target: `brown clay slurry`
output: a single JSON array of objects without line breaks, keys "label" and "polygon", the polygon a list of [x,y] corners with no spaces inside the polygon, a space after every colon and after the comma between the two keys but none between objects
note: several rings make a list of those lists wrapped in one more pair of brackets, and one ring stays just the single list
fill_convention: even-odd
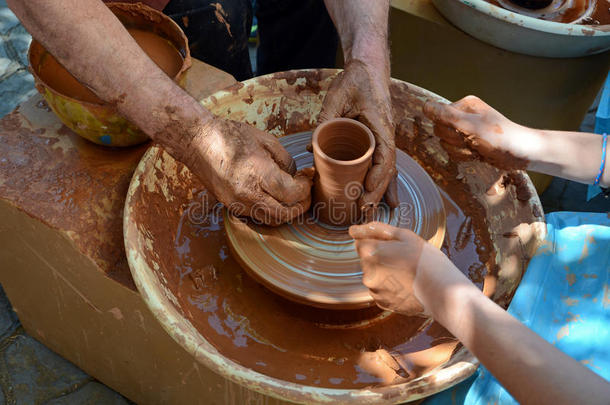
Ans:
[{"label": "brown clay slurry", "polygon": [[514,12],[532,17],[550,21],[565,23],[574,23],[585,25],[603,25],[610,24],[610,9],[606,0],[556,0],[550,1],[546,7],[535,9],[523,7],[519,1],[501,0],[486,0],[487,2]]},{"label": "brown clay slurry", "polygon": [[183,59],[178,50],[173,46],[171,42],[159,36],[152,32],[140,29],[135,29],[129,28],[128,31],[138,44],[146,53],[168,76],[173,78],[181,70]]},{"label": "brown clay slurry", "polygon": [[[226,241],[222,217],[217,210],[207,215],[187,209],[180,218],[178,229],[155,232],[155,245],[172,247],[159,255],[164,264],[176,270],[174,279],[167,282],[176,293],[180,306],[193,325],[225,356],[246,367],[283,380],[309,385],[340,388],[354,388],[405,381],[416,377],[447,360],[459,343],[441,326],[421,318],[385,313],[376,308],[342,311],[317,309],[285,300],[257,283],[246,274],[232,256]],[[447,217],[447,240],[443,249],[461,269],[480,285],[486,271],[476,253],[477,236],[473,229],[466,231],[462,230],[469,219],[449,196],[443,192]],[[456,238],[461,238],[460,246],[454,247]]]},{"label": "brown clay slurry", "polygon": [[[79,100],[87,102],[101,104],[102,102],[92,91],[82,84],[63,67],[51,54],[47,53],[37,70],[40,78],[49,86],[60,93]],[[169,76],[173,78],[180,70],[183,62],[183,58],[175,47],[167,40],[151,32],[139,29],[135,29],[129,28],[128,31],[140,46],[155,63]]]}]

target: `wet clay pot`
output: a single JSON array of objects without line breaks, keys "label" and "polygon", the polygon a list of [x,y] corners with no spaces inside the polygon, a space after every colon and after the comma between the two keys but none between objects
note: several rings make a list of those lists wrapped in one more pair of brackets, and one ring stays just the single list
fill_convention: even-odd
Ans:
[{"label": "wet clay pot", "polygon": [[[37,41],[33,40],[30,46],[28,56],[30,70],[35,79],[36,88],[43,96],[49,106],[66,126],[81,136],[95,143],[108,146],[130,146],[145,142],[149,138],[139,128],[118,114],[115,107],[102,101],[89,89],[79,82]],[[192,65],[187,39],[178,25],[163,13],[142,4],[109,3],[108,6],[152,60],[178,84],[182,86],[185,82],[187,69]]]},{"label": "wet clay pot", "polygon": [[314,163],[316,170],[314,181],[312,210],[314,217],[327,224],[335,226],[345,226],[360,222],[360,208],[357,203],[363,189],[363,182],[367,172],[371,165],[375,142],[372,132],[363,124],[355,120],[344,118],[337,118],[325,122],[318,126],[314,132],[312,140]]}]

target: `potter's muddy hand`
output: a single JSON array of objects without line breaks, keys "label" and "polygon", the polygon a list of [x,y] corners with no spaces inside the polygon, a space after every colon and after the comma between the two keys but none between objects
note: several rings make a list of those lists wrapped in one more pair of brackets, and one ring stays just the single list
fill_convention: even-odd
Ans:
[{"label": "potter's muddy hand", "polygon": [[434,123],[435,134],[448,144],[447,149],[451,152],[453,147],[470,149],[481,159],[499,168],[507,170],[518,169],[526,169],[587,184],[597,183],[603,187],[610,186],[610,170],[605,169],[605,163],[608,159],[608,148],[604,148],[604,138],[596,134],[579,132],[540,130],[526,127],[511,121],[475,96],[468,96],[456,102],[449,104],[427,101],[424,107],[424,112]]},{"label": "potter's muddy hand", "polygon": [[239,122],[214,118],[190,144],[190,153],[182,159],[202,180],[231,213],[240,216],[247,216],[267,225],[279,225],[299,216],[309,208],[311,200],[310,192],[312,183],[313,169],[304,170],[295,174],[295,165],[293,159],[274,136],[249,125]]},{"label": "potter's muddy hand", "polygon": [[76,78],[92,90],[98,98],[114,105],[118,112],[136,125],[175,158],[185,163],[222,202],[237,214],[254,216],[261,222],[275,224],[287,221],[309,208],[311,182],[307,174],[292,177],[287,171],[291,170],[292,161],[275,138],[247,125],[234,123],[218,119],[177,85],[148,57],[109,9],[100,0],[66,0],[49,2],[45,0],[8,0],[8,4],[31,34]]},{"label": "potter's muddy hand", "polygon": [[373,156],[372,165],[367,174],[364,184],[365,192],[360,199],[359,203],[362,208],[367,220],[371,220],[374,213],[374,208],[384,195],[387,203],[392,207],[396,207],[398,203],[396,187],[396,158],[393,121],[390,102],[389,89],[384,79],[377,77],[365,64],[358,60],[352,60],[346,68],[333,81],[325,98],[320,116],[321,122],[338,117],[345,117],[357,119],[368,127],[374,135],[376,147]]},{"label": "potter's muddy hand", "polygon": [[326,6],[339,34],[345,58],[345,70],[334,79],[325,98],[320,116],[320,121],[338,117],[354,118],[368,126],[375,136],[376,145],[372,166],[369,170],[364,183],[365,191],[359,202],[367,221],[372,219],[377,205],[383,196],[391,207],[398,206],[396,179],[394,130],[389,89],[390,77],[388,39],[387,40],[389,5],[389,0],[355,0],[349,1],[325,0]]}]

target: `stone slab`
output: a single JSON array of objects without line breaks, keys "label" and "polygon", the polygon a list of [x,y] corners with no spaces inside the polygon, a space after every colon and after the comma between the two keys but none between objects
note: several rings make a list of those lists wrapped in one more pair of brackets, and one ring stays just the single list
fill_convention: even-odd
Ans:
[{"label": "stone slab", "polygon": [[47,402],[46,405],[73,405],[77,404],[82,405],[128,405],[131,403],[120,395],[101,384],[96,382],[89,382],[78,390]]},{"label": "stone slab", "polygon": [[2,287],[0,285],[0,343],[6,338],[13,334],[19,325],[18,319],[12,308],[10,303],[8,300]]},{"label": "stone slab", "polygon": [[7,376],[10,390],[7,394],[7,402],[19,404],[38,404],[61,395],[63,392],[72,390],[90,379],[84,372],[68,361],[60,358],[46,347],[31,337],[23,334],[18,334],[11,338],[10,344],[3,352],[2,358],[3,362],[0,366],[4,369],[2,374]]}]

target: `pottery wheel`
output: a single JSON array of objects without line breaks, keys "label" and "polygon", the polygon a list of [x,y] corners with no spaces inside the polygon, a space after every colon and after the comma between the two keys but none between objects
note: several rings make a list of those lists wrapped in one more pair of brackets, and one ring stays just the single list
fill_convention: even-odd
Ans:
[{"label": "pottery wheel", "polygon": [[[249,274],[272,290],[292,300],[317,307],[333,309],[353,309],[374,305],[367,288],[362,284],[362,273],[357,253],[347,227],[335,227],[317,221],[308,213],[292,223],[276,227],[269,227],[229,214],[225,209],[225,223],[227,239],[235,257]],[[446,218],[440,194],[432,180],[421,166],[405,153],[397,149],[398,192],[400,204],[395,210],[382,203],[377,220],[411,230],[438,247],[442,244],[445,232]],[[297,169],[313,166],[313,155],[305,149],[311,141],[312,132],[284,136],[279,140],[296,161]]]}]

